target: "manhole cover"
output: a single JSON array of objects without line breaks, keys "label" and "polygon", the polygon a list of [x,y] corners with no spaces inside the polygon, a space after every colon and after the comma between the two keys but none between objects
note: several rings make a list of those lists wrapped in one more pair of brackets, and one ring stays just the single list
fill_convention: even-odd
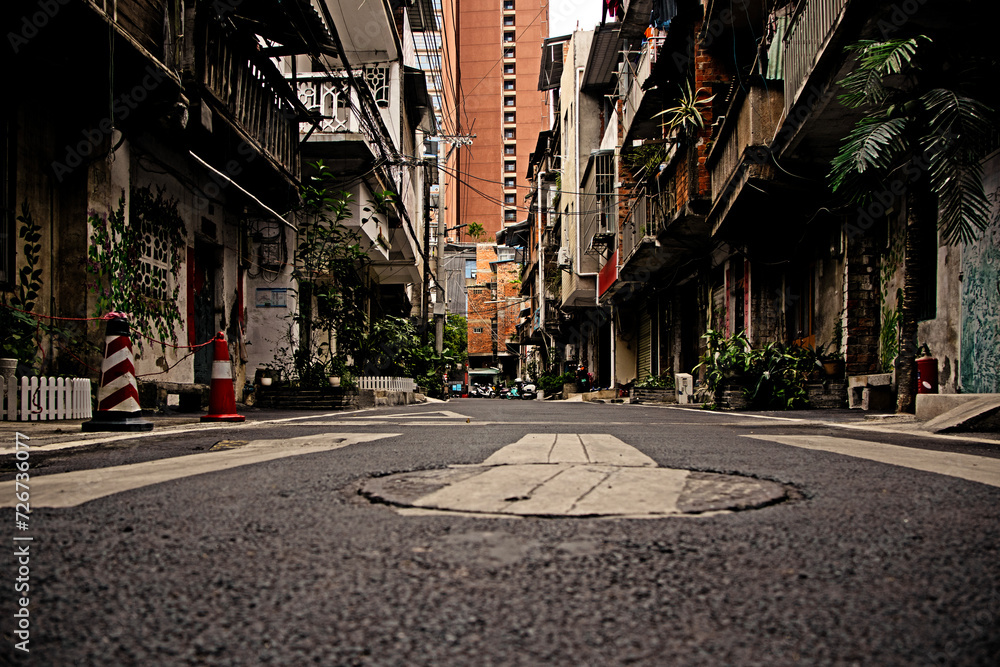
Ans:
[{"label": "manhole cover", "polygon": [[401,507],[430,511],[465,512],[500,516],[631,517],[657,517],[752,509],[788,499],[787,489],[780,484],[748,477],[657,467],[654,461],[629,445],[609,435],[595,434],[532,435],[496,452],[481,465],[399,473],[364,481],[359,491],[369,499]]}]

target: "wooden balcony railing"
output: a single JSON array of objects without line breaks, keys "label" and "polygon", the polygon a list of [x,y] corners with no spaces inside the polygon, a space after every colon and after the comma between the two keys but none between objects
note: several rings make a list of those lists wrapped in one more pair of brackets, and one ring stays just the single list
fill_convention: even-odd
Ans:
[{"label": "wooden balcony railing", "polygon": [[797,100],[805,87],[810,74],[822,55],[827,44],[841,20],[849,0],[800,0],[800,4],[792,18],[784,39],[784,67],[785,109],[786,113]]},{"label": "wooden balcony railing", "polygon": [[256,55],[251,55],[240,42],[235,42],[216,28],[209,28],[204,48],[203,83],[227,115],[228,119],[258,144],[258,148],[267,154],[291,175],[297,177],[299,140],[297,128],[297,113],[291,101],[291,90],[269,62],[258,63]]}]

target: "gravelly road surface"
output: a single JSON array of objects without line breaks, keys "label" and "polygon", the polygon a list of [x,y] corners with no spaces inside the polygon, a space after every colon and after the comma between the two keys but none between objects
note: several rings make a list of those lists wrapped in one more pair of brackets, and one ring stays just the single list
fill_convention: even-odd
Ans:
[{"label": "gravelly road surface", "polygon": [[[998,457],[1000,445],[851,430],[821,425],[639,406],[453,399],[447,403],[346,414],[333,418],[352,426],[310,426],[308,421],[170,436],[166,431],[148,438],[36,458],[35,484],[42,475],[208,451],[215,443],[336,432],[400,434],[327,452],[301,455],[152,485],[63,509],[36,509],[31,513],[30,655],[13,650],[14,564],[11,548],[3,549],[2,663],[48,665],[926,665],[998,665],[1000,657],[1000,487],[749,437],[745,434],[827,435]],[[709,516],[656,519],[487,518],[457,515],[405,516],[356,494],[360,482],[374,475],[479,462],[528,433],[608,433],[637,448],[665,467],[744,475],[780,482],[796,490],[793,500],[761,509]],[[463,415],[416,419],[402,418],[441,410]]]}]

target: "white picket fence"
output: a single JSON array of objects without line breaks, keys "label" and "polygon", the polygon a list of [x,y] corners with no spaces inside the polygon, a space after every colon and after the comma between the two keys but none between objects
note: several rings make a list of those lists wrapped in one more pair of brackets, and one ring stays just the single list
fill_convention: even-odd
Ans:
[{"label": "white picket fence", "polygon": [[414,380],[410,378],[398,377],[376,376],[362,376],[358,378],[358,389],[371,389],[395,391],[416,391],[416,384]]},{"label": "white picket fence", "polygon": [[0,415],[4,420],[15,421],[42,421],[64,419],[90,419],[92,414],[91,381],[87,379],[74,378],[24,377],[18,379],[11,377],[0,394]]}]

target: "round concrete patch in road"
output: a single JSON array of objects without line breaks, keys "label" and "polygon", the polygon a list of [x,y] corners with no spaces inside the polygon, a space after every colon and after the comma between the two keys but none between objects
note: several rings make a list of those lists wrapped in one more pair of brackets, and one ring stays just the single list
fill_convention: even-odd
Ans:
[{"label": "round concrete patch in road", "polygon": [[405,508],[502,516],[572,517],[657,517],[691,515],[758,508],[788,499],[787,489],[778,483],[746,477],[657,467],[623,466],[587,463],[527,463],[521,464],[467,466],[401,473],[365,480],[359,491],[371,500]]}]

